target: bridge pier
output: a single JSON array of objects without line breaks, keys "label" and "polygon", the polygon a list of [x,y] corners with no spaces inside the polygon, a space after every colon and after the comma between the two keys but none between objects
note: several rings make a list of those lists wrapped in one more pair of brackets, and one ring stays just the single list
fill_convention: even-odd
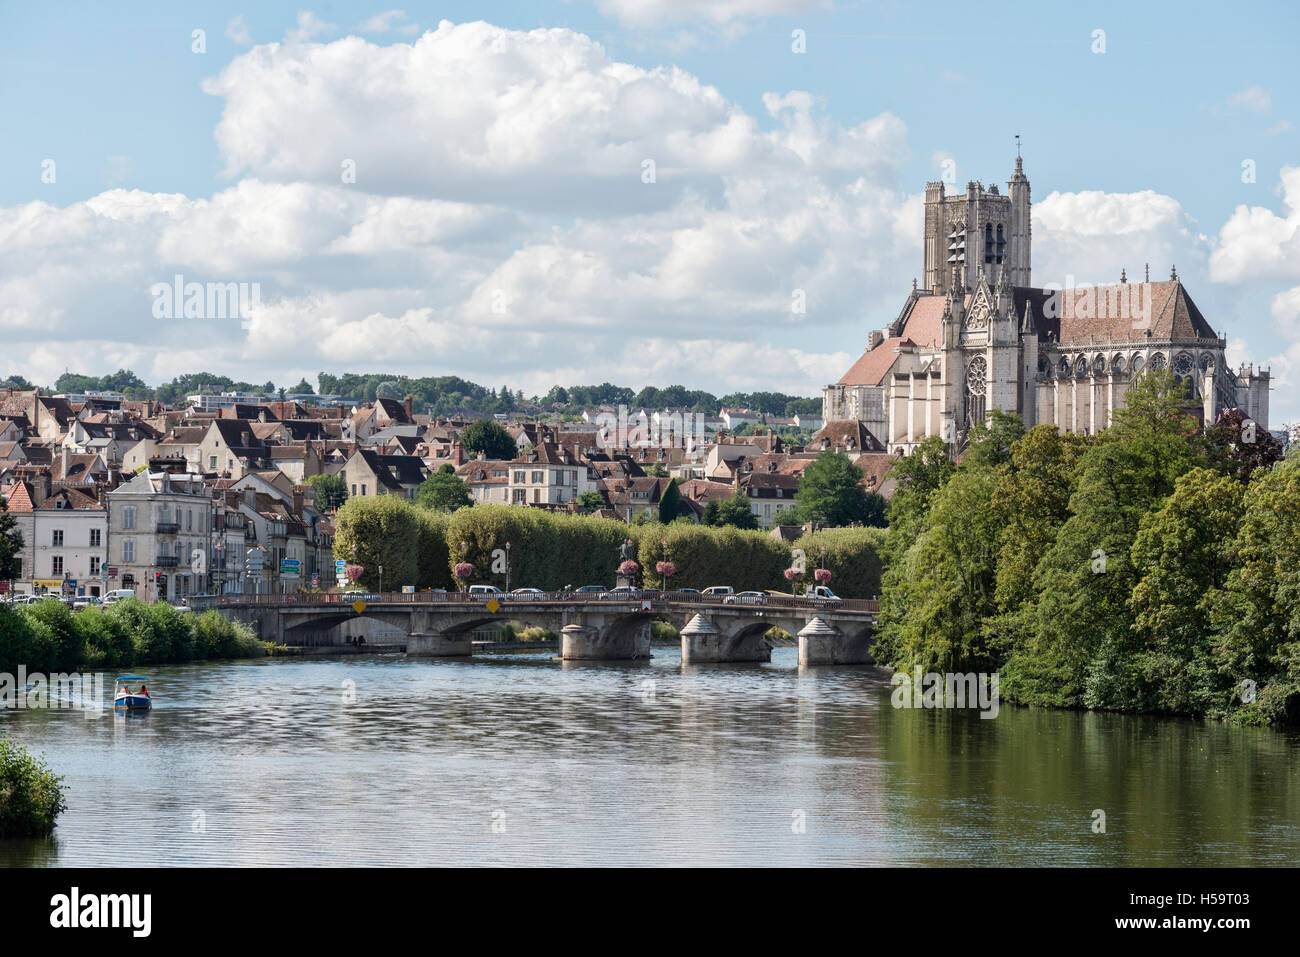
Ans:
[{"label": "bridge pier", "polygon": [[470,656],[472,652],[472,635],[468,632],[450,635],[425,632],[427,633],[409,634],[407,641],[407,657],[457,657]]},{"label": "bridge pier", "polygon": [[590,625],[568,624],[562,628],[560,638],[561,658],[565,660],[641,660],[650,658],[650,627],[648,622],[632,627],[620,627],[617,622],[599,629]]},{"label": "bridge pier", "polygon": [[818,616],[814,618],[798,634],[799,663],[800,667],[817,665],[875,664],[874,658],[871,654],[872,636],[869,632],[850,637]]},{"label": "bridge pier", "polygon": [[696,614],[680,632],[682,664],[733,662],[767,662],[771,660],[771,648],[763,639],[762,634],[751,631],[738,635],[725,635],[702,616]]}]

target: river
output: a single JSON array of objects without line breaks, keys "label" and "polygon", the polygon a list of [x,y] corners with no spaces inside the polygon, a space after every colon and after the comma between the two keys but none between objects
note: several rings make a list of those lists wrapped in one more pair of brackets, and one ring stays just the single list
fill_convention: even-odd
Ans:
[{"label": "river", "polygon": [[0,726],[38,753],[66,780],[68,808],[51,840],[0,841],[1,865],[844,865],[1288,865],[1300,860],[1300,736],[1192,720],[1003,708],[991,721],[972,711],[895,710],[887,671],[859,667],[798,669],[794,648],[776,648],[771,664],[683,667],[676,648],[655,646],[653,660],[638,664],[559,663],[549,652],[410,661],[400,656],[280,659],[147,669],[157,707],[142,717],[58,710],[0,711]]}]

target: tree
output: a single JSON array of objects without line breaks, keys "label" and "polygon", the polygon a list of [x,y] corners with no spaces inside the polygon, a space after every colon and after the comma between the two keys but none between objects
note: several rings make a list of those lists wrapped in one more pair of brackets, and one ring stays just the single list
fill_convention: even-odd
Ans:
[{"label": "tree", "polygon": [[659,521],[663,524],[669,524],[677,518],[682,504],[677,479],[673,478],[664,489],[659,502]]},{"label": "tree", "polygon": [[720,526],[727,525],[742,529],[757,529],[757,520],[752,510],[749,498],[743,490],[737,490],[733,496],[728,499],[717,502],[718,508],[715,524]]},{"label": "tree", "polygon": [[9,513],[7,503],[3,496],[0,496],[0,581],[10,581],[21,577],[21,553],[24,546],[24,539],[13,516]]},{"label": "tree", "polygon": [[345,502],[348,496],[346,483],[342,476],[337,474],[320,474],[308,477],[306,481],[313,489],[315,507],[322,512],[337,509]]},{"label": "tree", "polygon": [[434,473],[424,480],[415,494],[415,500],[420,506],[438,511],[448,512],[473,505],[473,499],[469,487],[455,472],[454,468],[449,464],[444,464]]},{"label": "tree", "polygon": [[652,477],[668,477],[668,469],[660,462],[654,462],[644,469],[646,475]]},{"label": "tree", "polygon": [[805,469],[795,496],[797,507],[809,518],[815,517],[831,526],[845,526],[855,523],[884,526],[885,501],[879,495],[867,492],[861,485],[863,475],[860,468],[846,456],[832,451],[826,451],[819,454]]},{"label": "tree", "polygon": [[513,460],[518,454],[517,445],[507,430],[498,423],[490,419],[480,419],[473,422],[461,431],[459,438],[466,453],[472,455],[483,452],[488,459],[499,460]]},{"label": "tree", "polygon": [[590,489],[579,495],[576,501],[579,506],[588,511],[594,511],[605,507],[605,499],[601,492],[594,489]]},{"label": "tree", "polygon": [[288,390],[290,393],[299,394],[315,394],[314,390],[304,376],[299,383]]}]

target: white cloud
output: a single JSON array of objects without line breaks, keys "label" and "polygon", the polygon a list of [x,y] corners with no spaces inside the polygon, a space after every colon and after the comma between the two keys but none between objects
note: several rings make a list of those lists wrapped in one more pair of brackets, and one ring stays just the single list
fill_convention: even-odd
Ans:
[{"label": "white cloud", "polygon": [[1258,85],[1253,85],[1233,95],[1230,99],[1230,104],[1251,112],[1260,113],[1268,113],[1271,109],[1271,97],[1270,92]]},{"label": "white cloud", "polygon": [[297,16],[297,27],[287,32],[286,39],[292,44],[309,42],[319,36],[332,32],[337,29],[336,25],[322,20],[310,11],[300,11]]},{"label": "white cloud", "polygon": [[1150,264],[1152,280],[1164,280],[1176,264],[1183,279],[1202,271],[1210,250],[1210,241],[1200,233],[1195,222],[1174,198],[1148,190],[1134,193],[1107,193],[1093,190],[1070,193],[1053,192],[1033,206],[1033,277],[1036,285],[1066,285],[1070,276],[1077,283],[1117,283],[1123,268],[1132,282],[1143,278],[1146,265]]},{"label": "white cloud", "polygon": [[240,45],[248,45],[252,43],[252,37],[247,25],[244,21],[243,14],[236,16],[229,21],[225,30],[225,36],[233,42]]},{"label": "white cloud", "polygon": [[395,32],[405,35],[412,35],[418,32],[418,25],[411,23],[402,23],[408,18],[404,10],[394,9],[372,16],[359,26],[358,31],[369,34],[384,34],[390,32]]},{"label": "white cloud", "polygon": [[687,22],[701,22],[717,26],[726,25],[748,20],[778,16],[794,16],[833,9],[833,0],[596,0],[597,9],[604,15],[615,18],[627,26],[638,28],[657,28]]},{"label": "white cloud", "polygon": [[1266,278],[1300,281],[1300,167],[1288,167],[1281,169],[1280,179],[1284,215],[1279,215],[1264,207],[1238,206],[1220,230],[1210,262],[1211,278],[1220,282],[1238,283],[1253,279]]}]

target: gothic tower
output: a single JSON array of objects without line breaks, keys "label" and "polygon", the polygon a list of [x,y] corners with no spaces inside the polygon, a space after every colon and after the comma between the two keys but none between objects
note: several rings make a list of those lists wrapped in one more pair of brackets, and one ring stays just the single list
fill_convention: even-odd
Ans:
[{"label": "gothic tower", "polygon": [[1013,287],[1029,287],[1031,283],[1031,236],[1030,183],[1023,173],[1022,160],[1019,154],[1016,159],[1015,171],[1007,186],[1011,204],[1010,243],[1010,282]]}]

